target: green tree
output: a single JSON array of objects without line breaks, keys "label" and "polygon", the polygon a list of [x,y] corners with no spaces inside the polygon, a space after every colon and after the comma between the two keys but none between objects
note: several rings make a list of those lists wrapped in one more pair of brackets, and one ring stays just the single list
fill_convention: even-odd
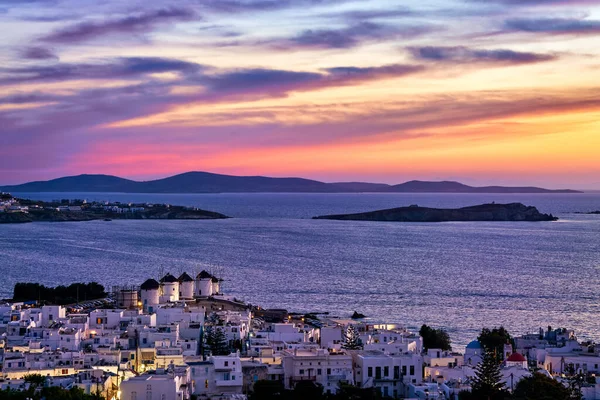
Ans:
[{"label": "green tree", "polygon": [[355,326],[350,323],[346,328],[343,335],[342,345],[341,347],[348,350],[358,350],[363,348],[360,338],[359,333]]},{"label": "green tree", "polygon": [[349,384],[345,383],[341,383],[336,394],[329,397],[332,400],[380,400],[383,398],[380,390],[378,390],[375,388],[360,388],[356,386]]},{"label": "green tree", "polygon": [[323,393],[323,387],[321,384],[309,381],[300,381],[295,384],[294,389],[292,393],[292,399],[297,400],[304,400],[308,399],[313,400],[320,400],[324,398]]},{"label": "green tree", "polygon": [[504,360],[504,345],[512,343],[512,338],[508,331],[504,327],[500,326],[499,328],[495,328],[491,329],[486,328],[482,329],[480,336],[479,334],[478,340],[481,344],[485,351],[489,351],[493,353],[495,358],[497,362]]},{"label": "green tree", "polygon": [[217,327],[207,327],[206,334],[206,342],[210,349],[212,355],[230,355],[230,349],[227,338],[222,327],[215,326]]},{"label": "green tree", "polygon": [[524,378],[518,382],[513,395],[515,400],[567,400],[571,399],[571,391],[561,383],[556,380],[539,373],[534,373],[533,376]]},{"label": "green tree", "polygon": [[583,396],[581,388],[584,383],[586,379],[585,375],[577,370],[571,362],[570,364],[566,365],[564,369],[565,378],[569,389],[570,395],[569,399],[578,400],[582,400]]},{"label": "green tree", "polygon": [[445,330],[441,329],[436,329],[432,328],[427,325],[422,325],[419,332],[420,335],[423,339],[423,345],[426,350],[430,349],[434,349],[451,350],[451,342],[450,338],[448,334]]},{"label": "green tree", "polygon": [[261,380],[255,382],[253,386],[253,392],[250,397],[250,400],[281,400],[285,399],[286,393],[283,383],[279,381]]},{"label": "green tree", "polygon": [[46,381],[46,378],[40,374],[28,374],[23,377],[24,382],[29,383],[33,386],[39,387],[43,386]]},{"label": "green tree", "polygon": [[475,377],[472,378],[471,383],[471,392],[475,399],[490,400],[503,399],[506,394],[505,385],[502,381],[502,375],[500,365],[492,351],[485,351],[482,362],[478,364],[475,370]]}]

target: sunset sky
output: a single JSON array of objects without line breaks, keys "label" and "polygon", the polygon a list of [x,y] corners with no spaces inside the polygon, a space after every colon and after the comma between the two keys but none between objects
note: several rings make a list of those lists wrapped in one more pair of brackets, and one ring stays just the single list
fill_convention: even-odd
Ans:
[{"label": "sunset sky", "polygon": [[86,173],[104,173],[135,179],[150,179],[195,170],[240,175],[299,176],[327,181],[362,181],[400,183],[410,179],[457,180],[471,184],[535,185],[556,188],[600,189],[600,0],[186,0],[170,1],[132,0],[0,0],[0,185]]}]

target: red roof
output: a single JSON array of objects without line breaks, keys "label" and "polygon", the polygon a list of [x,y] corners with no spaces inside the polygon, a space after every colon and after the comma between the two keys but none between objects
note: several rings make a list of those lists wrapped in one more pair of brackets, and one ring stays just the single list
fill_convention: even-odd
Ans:
[{"label": "red roof", "polygon": [[511,362],[525,362],[527,361],[525,357],[519,353],[512,353],[506,360],[506,361]]}]

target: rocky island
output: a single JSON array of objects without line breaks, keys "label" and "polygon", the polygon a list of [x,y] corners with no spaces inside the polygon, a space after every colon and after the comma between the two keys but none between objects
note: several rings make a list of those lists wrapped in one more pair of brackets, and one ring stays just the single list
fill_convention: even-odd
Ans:
[{"label": "rocky island", "polygon": [[177,219],[184,220],[224,219],[229,217],[219,213],[200,209],[195,207],[175,206],[167,204],[150,204],[146,203],[140,204],[113,202],[95,202],[89,203],[84,200],[59,200],[48,202],[15,198],[7,193],[1,193],[0,198],[0,223],[55,222],[127,219]]},{"label": "rocky island", "polygon": [[370,221],[413,222],[441,222],[464,221],[529,221],[533,222],[542,221],[555,221],[559,219],[552,215],[540,213],[535,207],[530,206],[526,206],[520,203],[502,204],[497,204],[493,203],[466,207],[455,209],[441,209],[422,207],[416,205],[362,213],[352,214],[330,215],[312,217],[315,219]]}]

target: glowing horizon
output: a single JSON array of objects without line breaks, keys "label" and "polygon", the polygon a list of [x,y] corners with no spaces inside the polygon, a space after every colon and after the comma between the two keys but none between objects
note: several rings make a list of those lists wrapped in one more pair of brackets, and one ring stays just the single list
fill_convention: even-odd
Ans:
[{"label": "glowing horizon", "polygon": [[0,184],[7,185],[87,173],[148,180],[189,171],[203,171],[233,175],[294,176],[330,182],[355,181],[396,184],[411,180],[451,180],[473,185],[536,186],[557,189],[600,190],[600,86],[600,52],[596,44],[600,31],[600,1],[429,0],[405,2],[401,8],[387,0],[202,0],[131,2],[110,1],[97,4],[75,0],[33,0],[22,3],[0,0],[0,19],[6,31],[0,73]]}]

